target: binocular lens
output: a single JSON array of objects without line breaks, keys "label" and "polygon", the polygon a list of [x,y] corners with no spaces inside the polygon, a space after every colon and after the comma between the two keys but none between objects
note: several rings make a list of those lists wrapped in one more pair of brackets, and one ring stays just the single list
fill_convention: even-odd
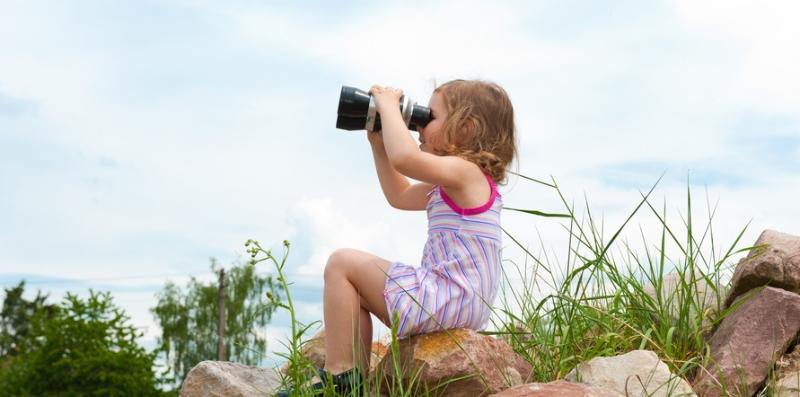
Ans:
[{"label": "binocular lens", "polygon": [[343,86],[341,90],[338,107],[337,114],[341,116],[352,117],[362,117],[366,118],[368,112],[371,99],[371,96],[366,92],[353,87]]},{"label": "binocular lens", "polygon": [[412,110],[410,122],[411,125],[414,125],[414,131],[417,125],[424,127],[430,122],[431,118],[431,113],[430,108],[414,104]]},{"label": "binocular lens", "polygon": [[339,129],[352,131],[353,130],[360,130],[365,128],[366,122],[366,117],[347,117],[339,115],[336,121],[336,128]]},{"label": "binocular lens", "polygon": [[[377,131],[381,130],[380,117],[375,108],[375,103],[373,98],[368,92],[352,87],[342,85],[337,112],[336,128],[346,130],[362,130],[370,128],[370,115],[374,118],[370,130]],[[409,129],[413,130],[417,130],[418,126],[424,127],[430,121],[431,117],[429,108],[418,105],[409,99],[404,102],[401,98],[400,110]],[[409,105],[410,109],[404,108]]]}]

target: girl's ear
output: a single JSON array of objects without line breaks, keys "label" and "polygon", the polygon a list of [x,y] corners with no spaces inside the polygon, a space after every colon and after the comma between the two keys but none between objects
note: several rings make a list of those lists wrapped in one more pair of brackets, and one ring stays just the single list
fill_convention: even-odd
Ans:
[{"label": "girl's ear", "polygon": [[472,141],[477,130],[478,129],[477,120],[471,117],[469,117],[462,121],[459,130],[460,133],[458,139],[459,146],[462,146],[466,143]]}]

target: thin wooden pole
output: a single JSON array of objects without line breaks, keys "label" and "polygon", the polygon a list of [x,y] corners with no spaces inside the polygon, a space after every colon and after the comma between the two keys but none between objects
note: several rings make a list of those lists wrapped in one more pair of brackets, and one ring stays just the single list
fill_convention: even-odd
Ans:
[{"label": "thin wooden pole", "polygon": [[225,334],[225,316],[224,287],[225,289],[224,280],[224,275],[225,273],[224,268],[220,269],[219,278],[218,305],[218,361],[226,361],[225,352],[224,336]]}]

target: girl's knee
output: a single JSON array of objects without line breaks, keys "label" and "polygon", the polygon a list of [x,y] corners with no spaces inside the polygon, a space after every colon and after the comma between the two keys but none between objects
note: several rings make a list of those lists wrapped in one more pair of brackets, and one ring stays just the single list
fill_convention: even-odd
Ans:
[{"label": "girl's knee", "polygon": [[340,248],[333,251],[329,257],[327,263],[329,264],[332,262],[340,262],[344,260],[346,261],[349,257],[352,257],[355,250],[350,248]]},{"label": "girl's knee", "polygon": [[326,264],[324,272],[324,279],[341,276],[346,274],[346,267],[352,260],[352,254],[354,250],[347,248],[341,248],[334,251],[329,257]]}]

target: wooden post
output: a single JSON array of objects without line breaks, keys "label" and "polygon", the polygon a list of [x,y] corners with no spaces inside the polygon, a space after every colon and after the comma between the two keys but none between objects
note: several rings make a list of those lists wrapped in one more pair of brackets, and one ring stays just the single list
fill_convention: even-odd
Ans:
[{"label": "wooden post", "polygon": [[218,361],[226,361],[225,352],[225,346],[224,342],[225,326],[224,287],[225,289],[224,280],[224,268],[220,269],[219,278],[218,305]]}]

